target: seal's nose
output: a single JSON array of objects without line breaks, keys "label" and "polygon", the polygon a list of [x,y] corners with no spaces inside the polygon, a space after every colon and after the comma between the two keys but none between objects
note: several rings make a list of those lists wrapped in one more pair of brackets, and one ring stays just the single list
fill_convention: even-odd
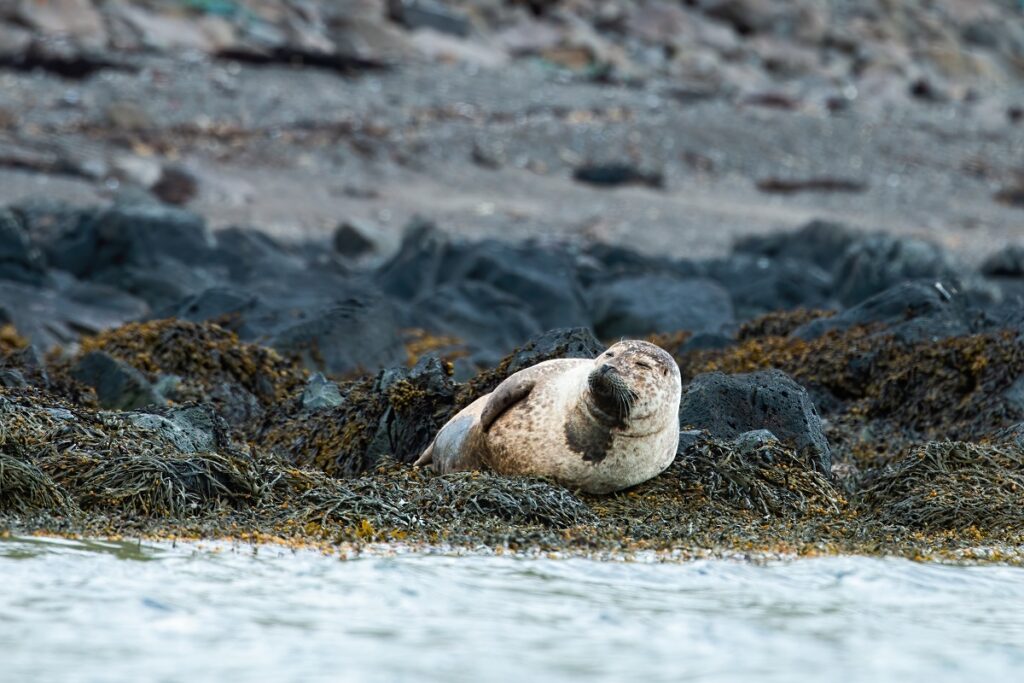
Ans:
[{"label": "seal's nose", "polygon": [[600,376],[602,377],[615,369],[611,365],[602,365],[599,371]]}]

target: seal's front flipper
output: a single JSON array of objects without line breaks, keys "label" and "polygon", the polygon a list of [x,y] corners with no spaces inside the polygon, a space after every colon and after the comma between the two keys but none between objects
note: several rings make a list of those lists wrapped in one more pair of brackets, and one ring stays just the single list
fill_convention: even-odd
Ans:
[{"label": "seal's front flipper", "polygon": [[515,404],[527,398],[537,382],[526,373],[518,373],[506,379],[490,394],[480,416],[480,424],[483,431],[487,432],[496,420]]}]

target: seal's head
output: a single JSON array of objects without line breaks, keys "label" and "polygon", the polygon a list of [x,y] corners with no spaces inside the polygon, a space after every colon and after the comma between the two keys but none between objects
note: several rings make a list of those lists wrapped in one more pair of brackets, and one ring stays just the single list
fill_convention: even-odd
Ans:
[{"label": "seal's head", "polygon": [[675,360],[665,351],[652,343],[636,340],[626,340],[613,345],[594,360],[594,366],[587,378],[591,405],[600,416],[605,416],[614,424],[621,426],[627,423],[647,419],[667,410],[673,415],[678,411],[681,388],[680,372]]}]

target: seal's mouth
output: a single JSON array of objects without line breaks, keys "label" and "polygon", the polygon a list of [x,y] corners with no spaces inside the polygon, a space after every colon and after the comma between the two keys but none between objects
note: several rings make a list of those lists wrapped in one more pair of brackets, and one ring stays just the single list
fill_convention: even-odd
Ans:
[{"label": "seal's mouth", "polygon": [[613,419],[616,423],[623,423],[629,416],[639,396],[632,390],[614,367],[610,365],[602,365],[591,372],[588,378],[588,384],[596,408]]}]

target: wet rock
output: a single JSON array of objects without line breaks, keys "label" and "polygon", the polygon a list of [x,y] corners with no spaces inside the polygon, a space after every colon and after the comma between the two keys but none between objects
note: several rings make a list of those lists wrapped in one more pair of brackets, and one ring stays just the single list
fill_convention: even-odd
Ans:
[{"label": "wet rock", "polygon": [[164,402],[144,376],[137,369],[103,352],[96,351],[85,354],[77,361],[71,372],[72,377],[79,382],[94,389],[101,406],[108,409],[125,410],[134,410],[153,405],[159,405]]},{"label": "wet rock", "polygon": [[1006,248],[994,253],[983,262],[980,269],[984,275],[995,277],[1019,278],[1024,277],[1024,246],[1018,245],[1011,245]]},{"label": "wet rock", "polygon": [[51,236],[51,240],[42,245],[49,262],[54,267],[66,270],[79,277],[88,277],[109,268],[128,266],[152,268],[169,259],[192,265],[211,254],[215,242],[203,219],[198,215],[182,210],[153,203],[116,205],[100,212],[83,214],[77,222],[66,226],[67,230]]},{"label": "wet rock", "polygon": [[777,438],[770,430],[764,429],[745,432],[737,437],[732,441],[738,453],[745,455],[750,455],[765,447],[778,442]]},{"label": "wet rock", "polygon": [[728,258],[711,261],[703,266],[704,273],[726,289],[732,298],[737,318],[746,319],[774,311],[800,307],[814,309],[832,308],[833,279],[830,273],[806,261],[785,258],[777,259],[745,253],[738,253]]},{"label": "wet rock", "polygon": [[698,375],[685,390],[680,405],[680,422],[683,428],[705,429],[715,438],[733,439],[746,432],[768,429],[783,442],[792,445],[808,462],[821,472],[830,472],[831,454],[817,411],[805,389],[779,370],[767,370],[747,374],[727,375],[717,372]]},{"label": "wet rock", "polygon": [[606,349],[587,328],[578,327],[576,328],[561,328],[550,330],[525,344],[508,357],[506,367],[509,375],[518,371],[547,360],[565,358],[594,359]]},{"label": "wet rock", "polygon": [[602,187],[612,187],[626,185],[641,185],[657,189],[665,189],[665,180],[662,172],[645,170],[628,163],[599,163],[581,166],[576,168],[573,173],[573,178],[579,182]]},{"label": "wet rock", "polygon": [[468,18],[461,13],[434,0],[389,0],[388,5],[389,17],[409,29],[429,28],[439,32],[464,37],[468,35],[471,27]]},{"label": "wet rock", "polygon": [[566,250],[532,242],[514,245],[491,239],[473,243],[451,240],[441,234],[432,224],[420,222],[410,227],[397,254],[377,271],[377,280],[386,293],[408,301],[423,300],[450,283],[484,283],[501,293],[519,301],[529,312],[541,329],[558,327],[588,325],[589,321],[582,290],[575,276],[576,266],[573,258]]},{"label": "wet rock", "polygon": [[24,388],[29,386],[28,382],[22,372],[15,368],[8,368],[6,369],[0,369],[0,387],[9,388]]},{"label": "wet rock", "polygon": [[332,408],[341,405],[342,399],[338,385],[328,380],[320,373],[314,373],[307,382],[301,397],[302,405],[305,410],[318,410],[324,408]]},{"label": "wet rock", "polygon": [[21,23],[44,34],[68,37],[82,47],[97,50],[102,49],[107,44],[107,35],[102,16],[90,0],[49,0],[42,2],[35,0],[17,0],[16,16]]},{"label": "wet rock", "polygon": [[522,301],[506,294],[489,284],[475,281],[454,283],[446,283],[416,299],[409,306],[409,326],[452,336],[465,342],[472,350],[472,360],[475,365],[486,367],[496,364],[508,350],[541,333],[542,328]]},{"label": "wet rock", "polygon": [[155,196],[165,203],[177,206],[184,206],[197,196],[199,189],[198,180],[195,175],[183,167],[172,165],[164,165],[161,170],[159,176],[149,189]]},{"label": "wet rock", "polygon": [[824,220],[814,220],[796,231],[744,237],[737,241],[734,247],[734,252],[760,255],[775,258],[787,258],[810,262],[827,271],[842,257],[846,250],[857,238],[853,232],[843,224]]},{"label": "wet rock", "polygon": [[832,317],[811,321],[793,330],[792,336],[804,339],[812,339],[832,330],[846,330],[855,326],[884,324],[886,333],[906,341],[943,338],[966,334],[972,331],[964,306],[963,298],[955,295],[940,283],[928,281],[900,283]]},{"label": "wet rock", "polygon": [[919,239],[878,234],[861,238],[850,245],[836,265],[835,273],[837,298],[845,305],[854,305],[897,284],[909,280],[928,278],[943,280],[953,280],[958,278],[961,270],[949,254],[938,245]]},{"label": "wet rock", "polygon": [[429,444],[439,429],[447,420],[454,406],[455,389],[453,383],[439,360],[432,357],[424,357],[412,369],[398,368],[382,371],[378,377],[375,388],[387,396],[388,408],[381,417],[378,429],[367,450],[367,457],[374,462],[384,455],[392,455],[402,463],[412,463]]},{"label": "wet rock", "polygon": [[372,227],[360,221],[347,220],[341,223],[335,231],[332,242],[335,252],[349,258],[359,258],[372,253],[377,250],[377,244],[371,236],[377,231]]},{"label": "wet rock", "polygon": [[0,279],[40,285],[46,278],[45,265],[42,255],[31,242],[28,234],[17,219],[14,213],[8,209],[0,209]]},{"label": "wet rock", "polygon": [[109,287],[59,277],[54,273],[54,286],[40,287],[0,280],[0,300],[2,308],[20,333],[44,350],[75,343],[82,334],[93,334],[143,316],[147,311],[145,303],[136,298]]},{"label": "wet rock", "polygon": [[270,345],[284,353],[297,355],[307,367],[334,374],[343,374],[400,364],[405,358],[405,351],[398,333],[398,312],[390,301],[371,290],[354,289],[347,293],[333,306],[318,312],[311,318],[283,329],[272,338]]},{"label": "wet rock", "polygon": [[803,192],[833,192],[856,193],[865,192],[868,188],[868,184],[865,180],[836,177],[824,176],[822,177],[797,178],[769,177],[758,180],[756,186],[762,192],[788,195]]},{"label": "wet rock", "polygon": [[667,275],[642,275],[619,279],[593,287],[588,293],[592,311],[595,331],[598,337],[608,339],[624,336],[638,337],[660,332],[684,330],[694,332],[718,332],[735,322],[731,300],[727,291],[715,282],[707,279],[688,279],[674,278]]},{"label": "wet rock", "polygon": [[174,446],[177,451],[185,454],[213,452],[227,446],[226,426],[210,407],[201,405],[171,408],[159,413],[146,413],[140,412],[127,414],[127,419],[134,425],[157,433]]}]

